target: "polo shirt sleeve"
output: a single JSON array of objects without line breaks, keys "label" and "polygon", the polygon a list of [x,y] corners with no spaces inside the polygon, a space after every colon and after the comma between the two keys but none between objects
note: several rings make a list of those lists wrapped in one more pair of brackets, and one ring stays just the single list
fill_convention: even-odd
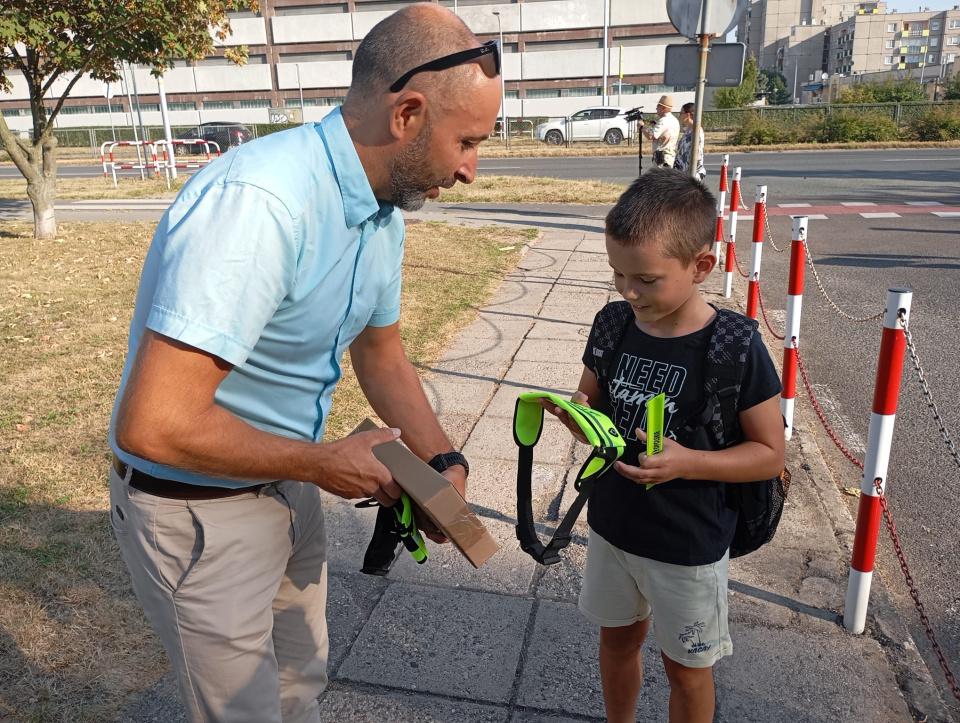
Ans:
[{"label": "polo shirt sleeve", "polygon": [[402,278],[402,264],[405,241],[405,227],[401,218],[400,226],[402,230],[398,241],[398,250],[396,254],[396,262],[391,278],[380,295],[377,305],[368,323],[369,326],[378,327],[385,327],[396,323],[400,317]]},{"label": "polo shirt sleeve", "polygon": [[666,124],[663,118],[660,118],[656,123],[652,130],[652,134],[656,139],[660,139],[666,131]]},{"label": "polo shirt sleeve", "polygon": [[198,198],[179,200],[169,211],[157,233],[161,256],[155,292],[146,325],[156,332],[216,356],[235,366],[244,363],[266,326],[295,282],[299,242],[296,225],[288,210],[275,196],[253,185],[238,183],[227,183],[207,187]]}]

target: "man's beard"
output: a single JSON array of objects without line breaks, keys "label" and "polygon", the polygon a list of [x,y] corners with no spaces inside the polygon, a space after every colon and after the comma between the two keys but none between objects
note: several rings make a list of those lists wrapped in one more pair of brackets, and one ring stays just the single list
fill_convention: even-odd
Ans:
[{"label": "man's beard", "polygon": [[456,182],[454,178],[437,180],[429,160],[432,131],[431,125],[428,121],[421,131],[391,162],[389,176],[389,202],[404,211],[418,211],[426,202],[425,192],[435,186],[449,186]]}]

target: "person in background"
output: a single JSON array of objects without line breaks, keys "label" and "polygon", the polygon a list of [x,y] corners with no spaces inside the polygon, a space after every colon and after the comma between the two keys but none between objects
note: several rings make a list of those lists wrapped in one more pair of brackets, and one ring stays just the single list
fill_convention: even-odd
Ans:
[{"label": "person in background", "polygon": [[674,105],[674,99],[669,95],[663,95],[657,104],[656,111],[659,118],[652,130],[647,130],[641,118],[639,123],[640,131],[645,137],[653,141],[653,161],[659,167],[673,168],[680,132],[679,122],[672,112]]},{"label": "person in background", "polygon": [[[679,171],[689,172],[692,152],[695,103],[687,103],[682,106],[679,115],[679,122],[682,128],[686,129],[678,143],[676,156],[673,167]],[[702,181],[707,176],[703,162],[704,136],[702,127],[699,132],[699,142],[700,152],[697,165],[697,178]]]}]

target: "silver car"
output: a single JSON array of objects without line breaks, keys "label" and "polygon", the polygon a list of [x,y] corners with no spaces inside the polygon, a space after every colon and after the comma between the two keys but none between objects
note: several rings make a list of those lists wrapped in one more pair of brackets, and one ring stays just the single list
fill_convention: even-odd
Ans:
[{"label": "silver car", "polygon": [[608,106],[588,108],[577,112],[568,119],[562,119],[540,124],[535,128],[535,136],[537,140],[553,145],[559,145],[567,141],[568,132],[570,141],[603,141],[610,145],[618,145],[626,138],[632,137],[631,125],[624,119],[628,109]]}]

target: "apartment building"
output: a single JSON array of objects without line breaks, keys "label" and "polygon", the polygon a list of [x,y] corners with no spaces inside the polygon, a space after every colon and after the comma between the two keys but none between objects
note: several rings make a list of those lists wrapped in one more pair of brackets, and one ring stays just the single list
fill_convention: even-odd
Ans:
[{"label": "apartment building", "polygon": [[793,86],[795,99],[799,102],[802,90],[818,90],[823,76],[846,76],[895,70],[908,71],[931,65],[950,65],[960,51],[960,5],[951,10],[899,13],[885,2],[831,2],[815,0],[754,0],[738,25],[738,37],[757,60],[759,67],[780,71]]},{"label": "apartment building", "polygon": [[[458,13],[483,42],[503,34],[506,112],[510,117],[565,116],[591,105],[616,104],[619,96],[626,107],[642,105],[652,111],[661,93],[674,93],[678,104],[693,100],[692,89],[663,86],[665,46],[686,41],[669,22],[665,3],[634,0],[434,0]],[[251,60],[240,68],[223,58],[223,47],[201,62],[179,63],[163,75],[172,125],[185,125],[209,121],[270,122],[271,109],[301,107],[304,120],[318,120],[344,100],[351,77],[352,58],[362,38],[376,23],[411,2],[390,0],[260,0],[259,12],[231,13],[232,33],[226,45],[247,45]],[[110,120],[122,124],[128,110],[127,86],[116,88],[108,106],[104,85],[87,77],[77,83],[58,120],[60,126],[109,125]],[[147,68],[133,68],[129,86],[136,86],[145,124],[160,124],[157,82]],[[12,128],[24,130],[31,127],[25,82],[13,75],[13,94],[0,97],[0,110]],[[70,80],[66,78],[55,83],[51,99]]]}]

